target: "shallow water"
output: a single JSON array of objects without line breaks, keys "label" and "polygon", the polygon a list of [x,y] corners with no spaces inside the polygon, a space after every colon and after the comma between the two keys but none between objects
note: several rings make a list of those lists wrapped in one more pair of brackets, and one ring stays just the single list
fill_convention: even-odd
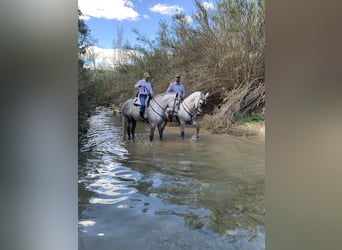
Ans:
[{"label": "shallow water", "polygon": [[154,142],[149,143],[149,125],[141,123],[137,123],[136,138],[132,141],[126,140],[123,135],[121,115],[112,115],[111,111],[104,109],[98,109],[95,115],[89,118],[90,128],[86,137],[81,143],[79,153],[79,249],[159,249],[265,249],[265,234],[264,230],[265,202],[264,194],[265,178],[264,143],[258,140],[238,138],[227,135],[215,135],[201,129],[199,141],[193,143],[192,138],[196,130],[190,126],[185,128],[185,140],[181,141],[179,127],[165,127],[164,138],[161,142],[156,132]]}]

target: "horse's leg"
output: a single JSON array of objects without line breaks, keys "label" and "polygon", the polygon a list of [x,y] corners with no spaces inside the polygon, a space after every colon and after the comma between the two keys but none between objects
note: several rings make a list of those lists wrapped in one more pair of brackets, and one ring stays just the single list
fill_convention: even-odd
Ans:
[{"label": "horse's leg", "polygon": [[199,137],[199,133],[200,127],[193,119],[191,124],[195,127],[196,127],[196,139],[200,138]]},{"label": "horse's leg", "polygon": [[179,122],[181,123],[180,128],[181,126],[181,136],[184,141],[185,133],[184,134],[185,127],[185,122],[183,121]]},{"label": "horse's leg", "polygon": [[124,139],[126,139],[126,125],[127,123],[126,118],[127,117],[123,116],[122,123],[122,127]]},{"label": "horse's leg", "polygon": [[156,126],[151,126],[150,133],[150,141],[152,142],[153,141],[154,133]]},{"label": "horse's leg", "polygon": [[133,119],[132,122],[131,132],[132,134],[132,138],[135,138],[135,134],[136,124],[136,120]]},{"label": "horse's leg", "polygon": [[163,132],[165,127],[167,123],[167,121],[165,118],[158,126],[159,135],[161,140],[162,140],[163,136]]},{"label": "horse's leg", "polygon": [[162,129],[163,131],[166,126],[168,121],[167,119],[166,119],[164,119],[162,123],[163,125]]},{"label": "horse's leg", "polygon": [[124,118],[126,119],[126,130],[128,137],[128,139],[131,139],[130,129],[131,125],[131,121],[128,117]]},{"label": "horse's leg", "polygon": [[164,139],[161,137],[163,137],[162,128],[162,124],[159,124],[158,127],[159,136],[160,140]]}]

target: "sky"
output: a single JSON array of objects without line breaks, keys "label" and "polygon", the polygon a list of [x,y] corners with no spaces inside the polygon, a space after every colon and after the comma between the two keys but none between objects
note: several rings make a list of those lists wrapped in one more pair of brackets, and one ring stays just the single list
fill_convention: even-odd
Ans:
[{"label": "sky", "polygon": [[[78,0],[78,5],[84,16],[83,19],[90,30],[91,36],[97,39],[97,46],[106,49],[111,49],[116,43],[119,31],[121,30],[122,32],[123,43],[129,42],[130,46],[143,45],[137,41],[137,36],[131,29],[136,29],[141,35],[146,36],[149,40],[153,40],[156,38],[159,27],[159,20],[171,21],[173,15],[182,12],[187,16],[187,20],[191,22],[191,15],[195,13],[196,8],[194,4],[193,0]],[[208,8],[212,7],[212,0],[208,0],[206,1],[200,1]]]}]

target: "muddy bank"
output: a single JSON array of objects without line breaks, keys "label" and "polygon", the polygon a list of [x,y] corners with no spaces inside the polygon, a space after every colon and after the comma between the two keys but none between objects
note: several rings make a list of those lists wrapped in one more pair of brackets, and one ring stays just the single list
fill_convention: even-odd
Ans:
[{"label": "muddy bank", "polygon": [[257,138],[263,141],[265,141],[265,124],[264,122],[260,122],[256,123],[250,122],[252,123],[240,124],[233,124],[230,128],[224,129],[213,129],[213,131],[212,132],[217,134],[224,133],[238,137],[250,137]]},{"label": "muddy bank", "polygon": [[[265,122],[251,122],[243,124],[234,124],[229,128],[215,128],[209,129],[205,128],[207,127],[203,120],[199,116],[198,122],[201,126],[200,133],[206,131],[206,133],[223,134],[228,134],[237,137],[249,137],[259,139],[263,141],[265,141]],[[113,115],[121,114],[120,109],[117,107],[112,106],[112,107],[107,108],[109,112],[113,112]],[[190,132],[190,133],[194,133],[195,129],[195,128],[188,124],[186,126],[186,130]],[[167,127],[175,127],[179,126],[178,124],[174,123],[168,123]],[[103,107],[98,107],[99,110]]]}]

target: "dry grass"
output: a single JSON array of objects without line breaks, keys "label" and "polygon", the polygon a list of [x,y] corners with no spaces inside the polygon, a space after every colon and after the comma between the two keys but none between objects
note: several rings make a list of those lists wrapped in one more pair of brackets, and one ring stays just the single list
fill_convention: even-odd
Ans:
[{"label": "dry grass", "polygon": [[224,133],[232,135],[238,137],[250,137],[257,138],[263,141],[265,141],[265,122],[250,122],[242,124],[232,123],[230,127],[225,127],[221,126],[221,124],[216,118],[216,117],[208,115],[205,115],[201,121],[200,122],[201,126],[206,129],[207,129],[213,133],[220,134]]},{"label": "dry grass", "polygon": [[222,100],[220,104],[216,106],[211,115],[205,115],[203,119],[203,124],[206,128],[214,130],[218,130],[227,129],[232,127],[234,123],[234,119],[237,115],[246,116],[250,115],[254,113],[258,113],[264,116],[265,98],[265,87],[264,82],[260,81],[260,79],[254,79],[256,80],[246,83],[248,84],[241,85],[226,93]]},{"label": "dry grass", "polygon": [[258,138],[264,141],[265,141],[265,124],[264,122],[260,123],[256,123],[252,122],[254,123],[240,124],[235,124],[230,127],[226,132],[229,134],[236,136],[249,137],[253,137]]}]

